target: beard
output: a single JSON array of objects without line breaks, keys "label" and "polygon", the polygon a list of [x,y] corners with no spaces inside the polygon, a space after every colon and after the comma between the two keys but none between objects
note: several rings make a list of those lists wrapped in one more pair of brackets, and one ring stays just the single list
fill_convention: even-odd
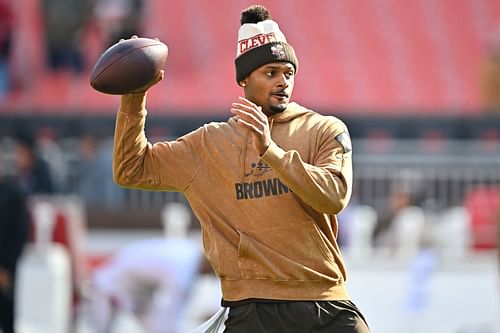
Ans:
[{"label": "beard", "polygon": [[280,104],[278,105],[271,105],[269,108],[272,114],[277,114],[282,112],[286,110],[287,105],[285,104]]}]

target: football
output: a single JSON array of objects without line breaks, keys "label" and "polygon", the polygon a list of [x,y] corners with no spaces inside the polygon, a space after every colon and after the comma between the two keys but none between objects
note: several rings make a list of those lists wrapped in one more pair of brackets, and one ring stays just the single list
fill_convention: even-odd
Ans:
[{"label": "football", "polygon": [[163,43],[155,39],[145,38],[130,38],[132,39],[123,40],[109,47],[98,59],[90,75],[90,83],[93,88],[100,92],[108,94],[120,95],[134,92],[147,85],[153,80],[165,64],[168,54],[168,47]]}]

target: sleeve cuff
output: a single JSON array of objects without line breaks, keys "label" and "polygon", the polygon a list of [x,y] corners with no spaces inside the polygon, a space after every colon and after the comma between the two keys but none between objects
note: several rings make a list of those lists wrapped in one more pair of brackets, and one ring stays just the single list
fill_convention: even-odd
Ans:
[{"label": "sleeve cuff", "polygon": [[276,170],[280,169],[284,163],[285,156],[286,152],[281,148],[273,142],[269,145],[269,146],[265,153],[261,156],[261,159],[265,162],[272,168]]}]

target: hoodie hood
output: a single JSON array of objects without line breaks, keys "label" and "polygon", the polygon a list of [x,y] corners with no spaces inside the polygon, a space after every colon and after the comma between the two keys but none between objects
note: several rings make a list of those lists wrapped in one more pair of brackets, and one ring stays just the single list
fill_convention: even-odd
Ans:
[{"label": "hoodie hood", "polygon": [[[285,123],[308,113],[312,111],[294,102],[290,102],[287,106],[286,110],[280,113],[275,114],[269,117],[270,124],[275,123]],[[229,124],[234,128],[239,127],[233,115],[229,120]],[[246,135],[247,130],[239,131],[237,129],[236,133]]]},{"label": "hoodie hood", "polygon": [[282,123],[290,121],[305,114],[309,112],[309,110],[305,108],[300,106],[296,103],[294,102],[290,102],[292,103],[289,103],[285,111],[276,114],[269,117],[271,122],[278,123]]}]

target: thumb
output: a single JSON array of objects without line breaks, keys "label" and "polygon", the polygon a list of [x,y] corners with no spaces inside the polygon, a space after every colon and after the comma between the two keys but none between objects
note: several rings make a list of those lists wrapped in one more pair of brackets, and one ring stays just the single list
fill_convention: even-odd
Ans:
[{"label": "thumb", "polygon": [[153,85],[159,82],[164,79],[165,72],[164,70],[160,70],[155,77],[152,82],[151,85]]}]

